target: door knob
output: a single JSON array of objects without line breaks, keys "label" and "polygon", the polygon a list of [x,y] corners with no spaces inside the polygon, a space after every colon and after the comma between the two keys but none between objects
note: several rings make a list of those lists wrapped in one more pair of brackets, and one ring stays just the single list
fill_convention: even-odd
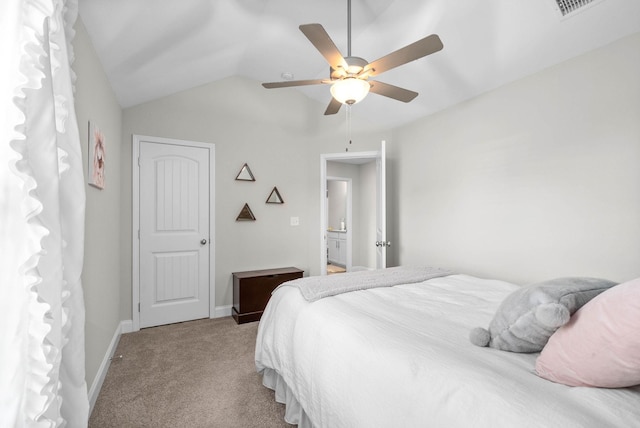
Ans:
[{"label": "door knob", "polygon": [[207,242],[207,240],[206,239],[202,239],[200,242],[201,245],[205,245]]}]

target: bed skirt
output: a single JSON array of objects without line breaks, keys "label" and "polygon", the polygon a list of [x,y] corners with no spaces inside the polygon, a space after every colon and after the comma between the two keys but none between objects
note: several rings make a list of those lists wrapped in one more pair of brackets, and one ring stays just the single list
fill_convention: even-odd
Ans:
[{"label": "bed skirt", "polygon": [[283,378],[274,370],[269,368],[265,368],[262,373],[263,377],[263,385],[275,392],[275,401],[285,405],[286,406],[284,419],[288,424],[298,425],[299,428],[313,428],[313,425],[304,410]]}]

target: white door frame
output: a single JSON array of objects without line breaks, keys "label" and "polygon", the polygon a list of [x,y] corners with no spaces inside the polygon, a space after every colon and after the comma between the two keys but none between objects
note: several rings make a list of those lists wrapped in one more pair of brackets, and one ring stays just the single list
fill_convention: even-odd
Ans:
[{"label": "white door frame", "polygon": [[210,241],[209,280],[209,318],[215,318],[215,246],[216,242],[215,233],[215,144],[140,135],[134,134],[132,138],[132,243],[132,317],[133,331],[140,331],[140,315],[139,311],[140,305],[140,246],[139,237],[140,221],[139,217],[140,207],[140,198],[139,179],[140,167],[139,162],[140,142],[145,141],[161,144],[169,144],[181,146],[198,147],[209,149],[209,163],[210,167],[209,182],[210,195],[209,200]]},{"label": "white door frame", "polygon": [[[327,265],[327,256],[326,252],[327,244],[327,230],[326,232],[327,218],[326,196],[327,188],[327,161],[361,160],[368,159],[375,160],[380,157],[382,151],[366,151],[364,152],[350,152],[327,154],[321,154],[321,178],[320,199],[321,203],[320,216],[320,223],[319,227],[320,231],[320,275],[327,275],[326,263]],[[382,146],[384,148],[385,142],[383,139]],[[350,252],[347,259],[351,260]],[[349,222],[346,230],[350,229]],[[351,225],[353,224],[353,220],[351,220]]]}]

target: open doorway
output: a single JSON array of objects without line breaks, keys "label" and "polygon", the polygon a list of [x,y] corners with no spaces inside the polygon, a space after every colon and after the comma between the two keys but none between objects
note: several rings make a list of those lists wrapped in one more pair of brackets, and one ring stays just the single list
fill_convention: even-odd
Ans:
[{"label": "open doorway", "polygon": [[[368,270],[386,267],[386,232],[384,175],[384,141],[380,151],[364,152],[352,152],[321,155],[321,219],[320,223],[321,243],[321,276],[330,273],[334,265],[344,265],[346,271]],[[329,219],[331,206],[329,195],[344,193],[336,184],[334,191],[330,192],[333,182],[349,181],[351,189],[346,192],[350,195],[344,203],[347,207],[347,215],[343,226],[341,219],[343,218],[338,209],[332,220]],[[346,248],[346,255],[338,252]]]}]

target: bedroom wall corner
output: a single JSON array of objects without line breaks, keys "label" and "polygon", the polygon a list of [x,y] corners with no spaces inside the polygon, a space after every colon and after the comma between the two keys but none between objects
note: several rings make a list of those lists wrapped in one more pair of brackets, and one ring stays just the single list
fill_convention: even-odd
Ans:
[{"label": "bedroom wall corner", "polygon": [[[82,279],[86,312],[85,325],[85,341],[86,381],[90,391],[94,391],[100,381],[101,369],[113,343],[114,332],[120,329],[120,232],[120,159],[122,124],[122,112],[80,17],[75,24],[76,33],[73,43],[75,54],[73,68],[77,77],[76,83],[75,104],[83,155],[88,159],[88,122],[92,121],[99,126],[105,137],[105,189],[101,190],[86,184],[85,246]],[[85,161],[84,169],[85,181],[88,176],[88,167]]]},{"label": "bedroom wall corner", "polygon": [[625,281],[640,275],[640,138],[640,32],[395,130],[388,150],[390,161],[395,165],[393,207],[400,248],[396,248],[400,264],[428,264],[450,268],[460,272],[524,283],[560,276],[593,276]]}]

